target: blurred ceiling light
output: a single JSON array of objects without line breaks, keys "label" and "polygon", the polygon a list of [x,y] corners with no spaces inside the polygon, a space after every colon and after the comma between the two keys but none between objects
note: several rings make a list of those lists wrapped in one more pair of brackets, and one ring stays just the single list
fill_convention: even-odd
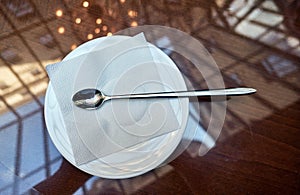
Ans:
[{"label": "blurred ceiling light", "polygon": [[103,31],[107,31],[108,28],[105,24],[102,28]]},{"label": "blurred ceiling light", "polygon": [[88,40],[93,39],[93,34],[88,34],[87,37]]},{"label": "blurred ceiling light", "polygon": [[112,36],[112,34],[113,33],[109,32],[108,31],[107,36]]},{"label": "blurred ceiling light", "polygon": [[134,27],[138,26],[138,23],[136,21],[132,21],[134,22],[131,22],[131,26]]},{"label": "blurred ceiling light", "polygon": [[74,50],[77,46],[76,44],[72,44],[70,48],[72,49],[70,50]]},{"label": "blurred ceiling light", "polygon": [[63,11],[60,9],[59,8],[56,12],[56,16],[59,17],[61,17],[63,15]]},{"label": "blurred ceiling light", "polygon": [[100,32],[100,28],[96,28],[95,31],[96,34],[99,34]]},{"label": "blurred ceiling light", "polygon": [[129,10],[128,13],[129,16],[132,16],[133,15],[133,11],[131,10]]},{"label": "blurred ceiling light", "polygon": [[83,1],[82,6],[86,8],[89,6],[89,2],[87,1]]},{"label": "blurred ceiling light", "polygon": [[120,0],[121,3],[125,3],[127,1],[125,0]]},{"label": "blurred ceiling light", "polygon": [[96,20],[96,24],[101,24],[102,23],[102,19],[101,18],[97,18]]},{"label": "blurred ceiling light", "polygon": [[65,28],[63,27],[59,27],[58,29],[58,33],[63,34],[65,32]]},{"label": "blurred ceiling light", "polygon": [[80,24],[81,22],[81,18],[76,18],[75,21],[76,24]]},{"label": "blurred ceiling light", "polygon": [[128,16],[130,16],[132,18],[137,16],[137,12],[132,10],[129,10],[128,12]]}]

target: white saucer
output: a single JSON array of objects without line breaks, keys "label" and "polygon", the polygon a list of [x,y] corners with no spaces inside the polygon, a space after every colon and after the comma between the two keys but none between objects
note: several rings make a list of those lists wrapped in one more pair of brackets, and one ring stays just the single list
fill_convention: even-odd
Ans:
[{"label": "white saucer", "polygon": [[[72,164],[83,171],[93,175],[105,178],[118,179],[127,178],[140,175],[155,168],[165,161],[173,152],[179,144],[186,127],[188,116],[188,106],[189,102],[187,98],[175,99],[170,102],[174,110],[178,110],[176,116],[180,124],[181,124],[179,129],[170,133],[160,136],[140,144],[131,147],[118,152],[79,166],[76,165],[73,155],[70,141],[62,119],[62,115],[50,82],[46,92],[45,103],[45,118],[48,131],[54,144],[62,155]],[[172,60],[164,53],[153,45],[149,44],[154,60],[160,63],[170,65],[174,71],[170,73],[162,67],[160,67],[160,73],[167,78],[163,78],[172,80],[173,85],[171,87],[175,90],[186,90],[186,86],[181,74]],[[82,54],[89,52],[89,50],[97,45],[101,45],[101,48],[107,46],[104,44],[99,44],[107,37],[102,37],[88,42],[77,48],[66,56],[63,60],[68,60]],[[128,36],[113,36],[111,40],[117,42],[129,38]]]}]

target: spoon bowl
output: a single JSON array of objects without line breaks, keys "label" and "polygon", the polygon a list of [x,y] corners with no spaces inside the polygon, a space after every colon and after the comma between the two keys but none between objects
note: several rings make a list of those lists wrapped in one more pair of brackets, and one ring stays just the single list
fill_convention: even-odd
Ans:
[{"label": "spoon bowl", "polygon": [[96,89],[85,89],[78,91],[72,98],[73,103],[77,106],[81,108],[89,110],[93,110],[96,109],[102,105],[106,99],[106,96],[100,91]]}]

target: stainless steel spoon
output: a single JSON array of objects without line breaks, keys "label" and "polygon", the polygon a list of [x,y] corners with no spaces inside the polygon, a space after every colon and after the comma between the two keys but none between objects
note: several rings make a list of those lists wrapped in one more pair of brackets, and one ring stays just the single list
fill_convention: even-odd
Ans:
[{"label": "stainless steel spoon", "polygon": [[76,106],[84,109],[93,110],[99,108],[105,101],[110,100],[116,99],[151,98],[175,98],[182,97],[205,96],[222,96],[245,95],[255,93],[257,89],[249,88],[230,88],[226,89],[203,90],[197,91],[182,91],[168,92],[152,93],[130,94],[118,95],[108,96],[96,89],[84,89],[79,91],[73,96],[72,100]]}]

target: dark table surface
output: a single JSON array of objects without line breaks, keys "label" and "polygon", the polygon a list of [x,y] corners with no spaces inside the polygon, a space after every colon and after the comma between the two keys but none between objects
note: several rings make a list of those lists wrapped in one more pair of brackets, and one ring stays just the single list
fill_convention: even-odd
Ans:
[{"label": "dark table surface", "polygon": [[[0,194],[151,194],[259,194],[264,193],[299,194],[300,190],[300,101],[299,96],[300,70],[300,5],[299,1],[244,0],[215,0],[211,1],[171,0],[146,1],[138,0],[89,0],[87,4],[77,0],[42,1],[36,0],[2,0],[0,4],[0,160]],[[64,159],[56,149],[49,137],[44,120],[44,96],[49,80],[45,71],[45,66],[60,60],[79,45],[91,39],[109,35],[132,26],[141,26],[150,24],[173,27],[184,32],[200,41],[215,60],[222,75],[226,87],[250,86],[257,89],[257,93],[249,96],[228,98],[225,120],[220,135],[214,135],[214,147],[204,155],[200,155],[201,141],[195,139],[181,155],[168,164],[137,177],[119,180],[107,179],[93,176],[79,170]],[[178,65],[183,74],[187,75],[194,86],[205,88],[201,75],[189,63],[173,53],[169,55]],[[201,118],[199,125],[206,130],[211,119],[211,100],[199,99],[197,113]]]}]

